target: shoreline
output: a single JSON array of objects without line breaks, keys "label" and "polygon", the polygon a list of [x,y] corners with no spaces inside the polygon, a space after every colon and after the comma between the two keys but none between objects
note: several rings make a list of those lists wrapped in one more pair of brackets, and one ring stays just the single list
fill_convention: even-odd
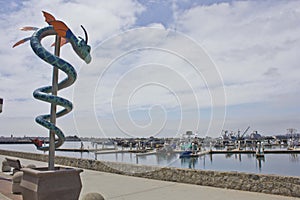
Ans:
[{"label": "shoreline", "polygon": [[[227,189],[197,185],[171,182],[128,176],[85,169],[81,175],[82,188],[79,199],[82,199],[86,194],[96,192],[103,195],[104,199],[125,200],[144,200],[163,199],[167,200],[182,199],[211,199],[230,200],[234,199],[253,200],[294,200],[297,198],[285,196],[269,194]],[[6,174],[0,172],[0,198],[15,200],[22,200],[22,196],[11,194],[11,182],[7,181],[1,181],[1,176]],[[23,165],[33,164],[39,167],[46,167],[47,163],[45,162],[35,161],[27,159],[13,157],[15,159],[19,159]],[[0,163],[4,160],[6,156],[0,155]],[[11,178],[11,175],[7,175],[7,178]]]},{"label": "shoreline", "polygon": [[[79,149],[78,145],[74,145],[71,141],[70,145],[65,146],[65,148],[57,151],[56,156],[64,156],[72,158],[82,158],[94,160],[99,160],[113,162],[163,167],[168,166],[186,169],[223,171],[223,172],[234,171],[246,173],[265,174],[273,174],[283,176],[299,176],[298,164],[300,160],[299,150],[280,150],[276,153],[267,151],[264,157],[257,157],[255,152],[242,150],[221,151],[217,150],[209,150],[196,153],[189,158],[179,158],[182,151],[174,151],[174,153],[165,153],[150,151],[145,153],[133,151],[127,149],[114,151],[113,148],[101,149],[88,149],[86,152]],[[38,151],[33,147],[26,143],[26,148],[20,148],[21,145],[1,145],[0,150],[28,152],[39,154],[48,155],[48,152]]]},{"label": "shoreline", "polygon": [[[221,188],[255,192],[288,196],[300,197],[300,176],[290,176],[268,175],[251,173],[237,172],[226,172],[203,170],[183,169],[172,167],[166,167],[150,166],[122,163],[103,161],[84,159],[56,156],[55,161],[56,164],[61,165],[98,171],[124,175],[145,178],[166,181],[191,184],[195,185],[210,186]],[[47,155],[4,150],[0,150],[0,154],[3,155],[39,161],[47,162],[48,157]]]}]

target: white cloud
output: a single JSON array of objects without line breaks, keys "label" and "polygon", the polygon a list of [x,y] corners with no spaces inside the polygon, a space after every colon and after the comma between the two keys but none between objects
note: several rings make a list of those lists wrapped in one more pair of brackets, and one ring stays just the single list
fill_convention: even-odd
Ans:
[{"label": "white cloud", "polygon": [[[280,103],[286,107],[290,106],[289,101],[291,94],[295,99],[299,90],[300,90],[299,79],[298,55],[300,43],[300,13],[298,1],[234,1],[230,3],[215,4],[208,6],[199,6],[180,13],[177,29],[186,33],[202,44],[218,67],[224,80],[227,95],[228,105],[237,105],[257,103],[274,103],[275,99],[281,99]],[[265,112],[263,108],[258,110],[253,123],[260,124],[258,120],[264,120],[260,116]],[[283,110],[276,110],[274,107],[273,114],[268,115],[269,121],[272,121],[274,113],[279,114]],[[270,127],[267,122],[265,126],[267,131],[274,130],[278,130],[278,126]],[[293,104],[295,109],[299,108],[299,103]],[[282,117],[291,118],[286,115]]]}]

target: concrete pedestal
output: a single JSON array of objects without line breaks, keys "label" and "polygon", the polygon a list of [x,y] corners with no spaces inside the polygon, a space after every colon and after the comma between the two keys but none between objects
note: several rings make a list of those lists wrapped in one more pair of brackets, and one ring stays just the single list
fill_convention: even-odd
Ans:
[{"label": "concrete pedestal", "polygon": [[23,173],[23,178],[21,182],[23,200],[56,200],[60,199],[69,200],[75,200],[79,198],[80,193],[82,186],[80,177],[80,173],[84,170],[78,169],[57,167],[53,171],[49,171],[48,168],[36,168],[32,169],[26,168],[22,169]]}]

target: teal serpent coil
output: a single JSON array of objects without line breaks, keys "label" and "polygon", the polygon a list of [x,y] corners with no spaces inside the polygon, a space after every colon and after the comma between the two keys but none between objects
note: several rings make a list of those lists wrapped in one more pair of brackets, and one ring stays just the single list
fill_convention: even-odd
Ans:
[{"label": "teal serpent coil", "polygon": [[[35,31],[32,36],[21,40],[12,47],[14,47],[27,41],[30,41],[31,47],[36,55],[46,62],[64,72],[68,76],[58,83],[58,90],[69,87],[75,82],[77,75],[75,70],[73,66],[64,60],[56,56],[45,49],[41,44],[41,40],[45,37],[51,35],[59,35],[62,39],[61,46],[69,42],[72,46],[77,55],[87,63],[91,62],[90,50],[91,50],[90,46],[86,44],[88,43],[87,33],[83,27],[82,27],[85,33],[85,40],[81,38],[78,39],[66,25],[62,22],[57,20],[50,14],[46,12],[43,12],[45,18],[49,25],[49,26],[43,28],[29,27],[25,27],[20,30],[31,30]],[[73,107],[72,102],[66,99],[51,94],[53,86],[47,86],[36,89],[33,93],[34,98],[43,101],[53,104],[58,105],[64,108],[56,113],[57,118],[67,114],[71,111]],[[64,143],[65,137],[62,131],[54,124],[50,122],[50,114],[46,114],[39,116],[35,119],[37,123],[46,128],[54,132],[58,138],[55,143],[55,148],[59,147]],[[36,145],[39,150],[49,150],[49,146],[43,146],[40,141],[34,140],[34,144]]]}]

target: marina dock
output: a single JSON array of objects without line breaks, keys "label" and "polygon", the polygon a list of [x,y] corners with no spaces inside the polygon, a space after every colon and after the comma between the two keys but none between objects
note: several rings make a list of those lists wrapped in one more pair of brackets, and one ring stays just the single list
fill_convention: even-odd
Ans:
[{"label": "marina dock", "polygon": [[[135,153],[137,157],[138,156],[142,156],[153,155],[161,153],[160,151],[154,150],[145,149],[135,150],[137,149],[127,150],[121,149],[119,150],[114,148],[94,149],[87,149],[73,148],[71,149],[59,148],[55,150],[57,151],[74,152],[92,152],[96,154],[105,154],[126,153]],[[198,156],[202,156],[208,154],[254,154],[257,152],[254,150],[242,150],[235,149],[231,150],[207,150],[198,152],[193,154],[193,157]],[[270,150],[268,149],[263,151],[266,154],[300,154],[300,149],[286,150],[282,149],[278,150],[279,149]],[[184,151],[182,150],[175,150],[171,152],[168,153],[181,153]]]},{"label": "marina dock", "polygon": [[55,150],[55,151],[59,151],[72,152],[103,152],[108,151],[106,152],[111,152],[115,151],[115,148],[110,148],[98,149],[94,149],[78,148],[58,148],[56,149]]},{"label": "marina dock", "polygon": [[130,150],[114,150],[116,149],[111,150],[107,150],[97,149],[97,151],[93,152],[97,155],[98,154],[104,154],[119,153],[146,153],[149,151],[145,150],[132,150],[134,149]]},{"label": "marina dock", "polygon": [[[236,154],[254,154],[257,152],[254,150],[229,150],[231,151],[223,150],[213,150],[208,152],[211,154],[229,154],[227,153]],[[300,149],[296,149],[294,150],[264,150],[264,153],[267,154],[294,154],[292,153],[298,154],[300,153]]]}]

